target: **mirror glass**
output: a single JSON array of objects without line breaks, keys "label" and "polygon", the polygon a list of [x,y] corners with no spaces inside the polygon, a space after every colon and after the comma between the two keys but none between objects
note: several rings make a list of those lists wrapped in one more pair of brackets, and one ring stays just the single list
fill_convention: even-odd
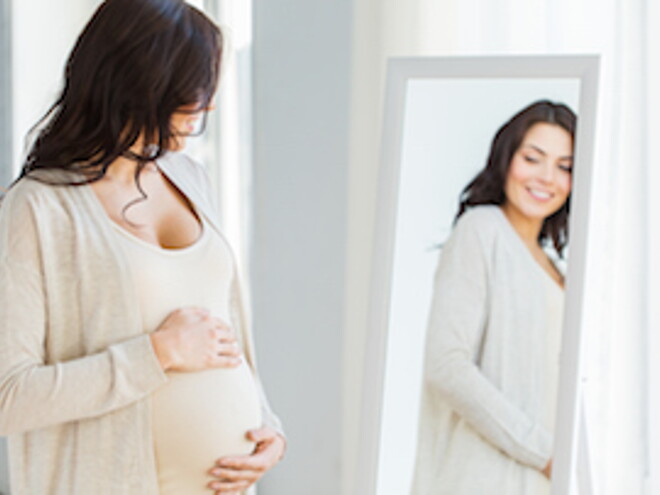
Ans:
[{"label": "mirror glass", "polygon": [[[537,467],[529,471],[521,458],[538,463],[533,453],[524,450],[547,445],[547,438],[523,438],[523,431],[538,423],[547,426],[554,422],[559,366],[563,290],[543,267],[544,260],[526,246],[520,234],[499,206],[473,207],[471,217],[460,239],[451,241],[462,190],[485,168],[493,139],[499,129],[526,106],[543,99],[563,104],[578,113],[581,78],[455,78],[409,79],[405,88],[400,165],[382,402],[377,485],[379,495],[409,493],[416,468],[419,485],[445,485],[443,493],[454,494],[482,493],[494,483],[511,482],[510,494],[549,493],[550,484]],[[533,147],[521,158],[539,168],[548,160],[553,168],[545,178],[520,177],[521,202],[544,207],[550,195],[560,194],[551,182],[559,180],[570,160],[555,161],[556,153],[567,154],[553,136],[536,135]],[[568,248],[561,260],[551,245],[544,248],[550,261],[545,267],[565,274]],[[437,269],[446,246],[455,251],[451,256],[462,267]],[[429,379],[434,372],[443,377],[440,393],[428,395]],[[533,322],[528,341],[514,340],[526,322]],[[462,288],[482,285],[483,301],[471,300],[471,293]],[[441,290],[446,302],[433,303],[434,290]],[[471,247],[472,241],[489,244],[478,249]],[[530,335],[542,331],[544,319],[548,335]],[[485,251],[485,259],[469,260]],[[502,325],[511,325],[515,330],[502,330]],[[547,355],[538,354],[540,344]],[[471,279],[485,274],[483,281]],[[542,430],[530,434],[543,437]],[[567,155],[572,156],[572,139]],[[430,319],[432,304],[436,315]]]}]

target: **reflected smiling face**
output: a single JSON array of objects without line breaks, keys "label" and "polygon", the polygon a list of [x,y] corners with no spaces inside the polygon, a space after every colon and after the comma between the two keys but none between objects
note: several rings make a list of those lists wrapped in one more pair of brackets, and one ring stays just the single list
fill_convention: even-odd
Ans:
[{"label": "reflected smiling face", "polygon": [[530,127],[512,158],[505,184],[505,208],[512,209],[518,214],[530,220],[543,220],[559,210],[565,203],[570,193],[572,180],[571,173],[573,159],[572,154],[573,143],[570,133],[558,125],[546,123],[538,123]]}]

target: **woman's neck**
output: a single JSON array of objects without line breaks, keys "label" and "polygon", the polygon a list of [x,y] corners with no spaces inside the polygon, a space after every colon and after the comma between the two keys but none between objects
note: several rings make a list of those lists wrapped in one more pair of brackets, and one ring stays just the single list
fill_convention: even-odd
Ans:
[{"label": "woman's neck", "polygon": [[531,250],[539,247],[538,239],[543,225],[543,219],[529,218],[531,217],[526,216],[514,206],[507,202],[505,202],[501,207],[502,210],[506,217],[523,241]]},{"label": "woman's neck", "polygon": [[[138,164],[136,160],[120,156],[110,164],[103,179],[105,179],[126,184],[133,184],[135,180],[135,175]],[[128,151],[141,155],[144,151],[144,146],[141,136]],[[141,172],[157,172],[158,168],[154,162],[147,162]]]}]

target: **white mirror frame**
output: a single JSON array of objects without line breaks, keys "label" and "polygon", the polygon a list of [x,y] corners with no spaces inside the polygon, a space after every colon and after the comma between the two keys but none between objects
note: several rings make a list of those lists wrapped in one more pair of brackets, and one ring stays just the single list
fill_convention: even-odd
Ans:
[{"label": "white mirror frame", "polygon": [[[355,486],[354,495],[376,495],[385,373],[390,301],[403,138],[407,83],[415,79],[479,78],[528,79],[576,78],[580,80],[580,90],[575,155],[577,166],[574,173],[569,234],[571,240],[570,259],[566,276],[566,292],[560,363],[560,373],[553,464],[552,495],[567,495],[577,483],[576,472],[589,473],[588,451],[585,452],[584,422],[581,412],[581,362],[584,284],[585,278],[594,149],[598,84],[599,59],[597,55],[548,56],[519,56],[399,57],[389,59],[387,75],[377,207],[376,211],[373,255],[361,417],[361,433],[358,466],[359,479]],[[589,494],[591,484],[587,473],[579,482],[581,495]]]}]

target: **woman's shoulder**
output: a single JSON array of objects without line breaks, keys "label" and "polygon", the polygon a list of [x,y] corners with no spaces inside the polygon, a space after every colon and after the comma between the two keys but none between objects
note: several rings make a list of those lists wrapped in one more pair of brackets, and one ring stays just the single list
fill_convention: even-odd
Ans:
[{"label": "woman's shoulder", "polygon": [[60,226],[64,225],[63,218],[73,219],[80,210],[84,195],[80,195],[79,188],[71,183],[79,183],[81,179],[80,175],[68,173],[61,173],[55,170],[50,171],[42,170],[22,177],[13,183],[0,200],[0,223],[2,229],[9,228],[15,235],[17,231],[26,230],[21,226],[34,225],[51,226],[56,224]]},{"label": "woman's shoulder", "polygon": [[67,187],[65,186],[58,186],[43,181],[54,176],[43,174],[35,174],[32,176],[23,177],[14,182],[0,197],[0,205],[7,207],[11,205],[13,206],[30,203],[47,196],[57,195],[57,188]]},{"label": "woman's shoulder", "polygon": [[201,164],[184,153],[176,151],[169,151],[157,160],[157,164],[163,173],[198,206],[201,206],[208,214],[215,214],[217,209],[209,177],[205,167]]},{"label": "woman's shoulder", "polygon": [[455,226],[456,231],[476,232],[481,238],[487,238],[497,234],[501,228],[502,212],[499,205],[480,205],[469,207],[458,219]]},{"label": "woman's shoulder", "polygon": [[458,249],[477,249],[481,252],[491,252],[504,232],[504,226],[502,222],[503,214],[499,206],[495,205],[476,205],[468,208],[457,220],[452,231],[449,241]]},{"label": "woman's shoulder", "polygon": [[54,202],[59,200],[56,186],[49,185],[27,177],[23,177],[10,186],[9,190],[0,199],[0,257],[11,256],[19,258],[32,248],[36,238],[37,220],[47,224],[52,223],[52,219]]},{"label": "woman's shoulder", "polygon": [[165,171],[168,176],[185,181],[191,181],[203,185],[208,179],[208,175],[204,166],[185,153],[178,151],[169,151],[161,157],[157,159],[158,166]]}]

